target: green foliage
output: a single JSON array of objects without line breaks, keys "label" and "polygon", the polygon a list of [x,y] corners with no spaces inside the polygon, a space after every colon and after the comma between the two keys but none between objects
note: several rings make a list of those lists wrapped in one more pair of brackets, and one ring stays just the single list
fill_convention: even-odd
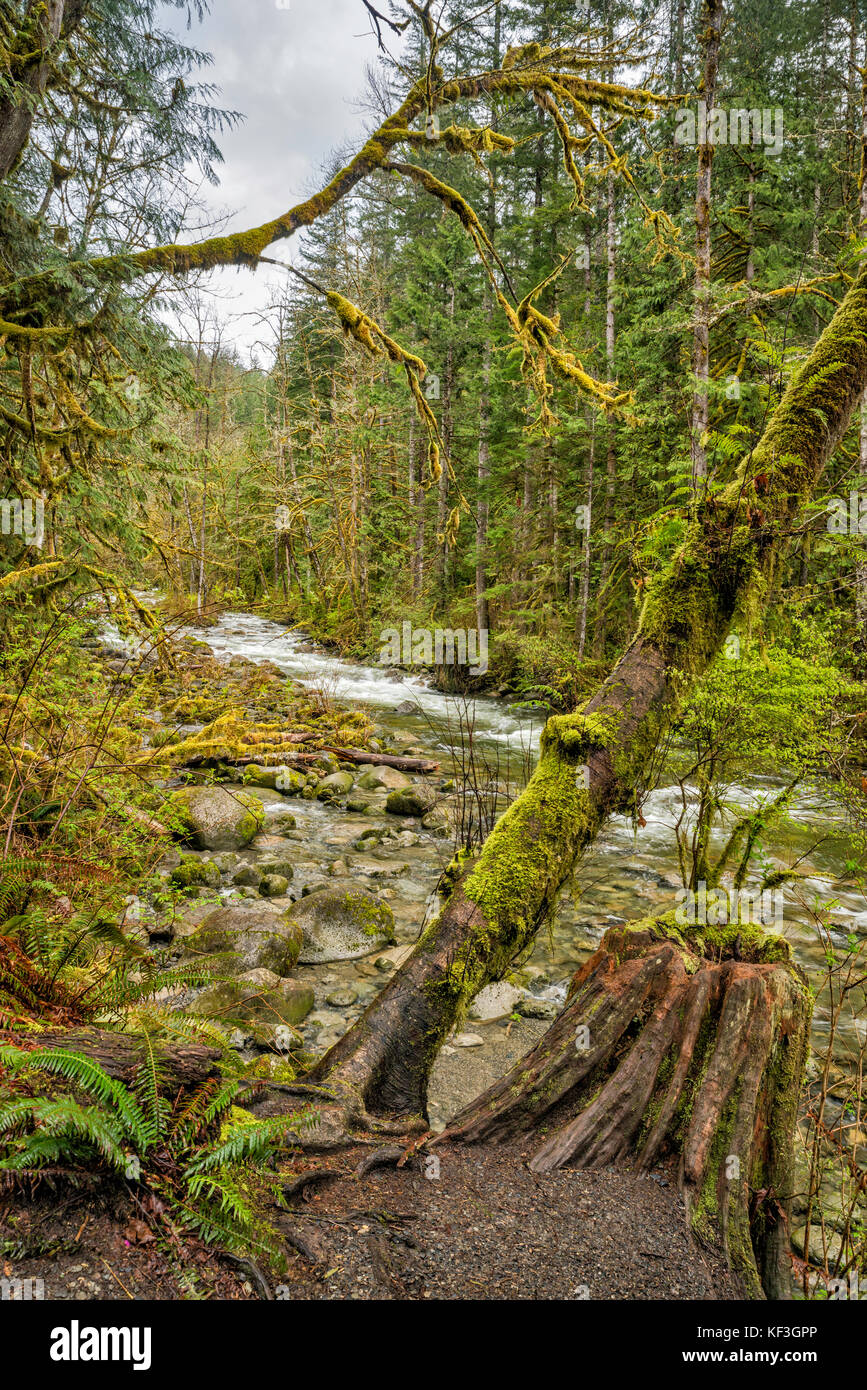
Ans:
[{"label": "green foliage", "polygon": [[[242,1111],[240,1122],[232,1113],[242,1083],[234,1080],[210,1081],[170,1105],[150,1038],[145,1034],[146,1056],[130,1087],[110,1077],[97,1062],[62,1048],[26,1050],[0,1045],[0,1068],[5,1078],[6,1095],[0,1094],[0,1171],[17,1174],[57,1167],[99,1169],[147,1187],[169,1202],[174,1220],[203,1238],[232,1250],[253,1250],[277,1257],[279,1243],[260,1215],[250,1189],[251,1175],[265,1183],[264,1164],[316,1122],[315,1112],[305,1108],[292,1115],[257,1122]],[[50,1095],[39,1091],[53,1081]]]}]

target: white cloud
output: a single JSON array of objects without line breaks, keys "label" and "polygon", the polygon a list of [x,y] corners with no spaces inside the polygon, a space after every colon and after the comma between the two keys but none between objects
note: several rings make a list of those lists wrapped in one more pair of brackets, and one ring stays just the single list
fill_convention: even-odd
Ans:
[{"label": "white cloud", "polygon": [[[180,27],[174,10],[165,20],[185,41],[213,54],[213,66],[204,70],[201,80],[214,83],[221,89],[215,104],[243,112],[246,120],[220,138],[225,163],[219,167],[220,187],[202,190],[208,206],[216,214],[231,212],[226,231],[257,225],[282,213],[305,197],[317,185],[320,169],[334,150],[363,136],[364,118],[355,105],[365,86],[365,67],[376,58],[377,45],[360,0],[291,0],[286,9],[275,0],[212,0],[212,13],[189,31]],[[219,293],[233,298],[221,308],[221,316],[233,315],[230,335],[241,349],[250,350],[262,333],[252,318],[239,316],[263,311],[283,273],[262,268],[255,272],[216,271],[207,281]],[[292,256],[288,242],[274,253],[283,260]]]}]

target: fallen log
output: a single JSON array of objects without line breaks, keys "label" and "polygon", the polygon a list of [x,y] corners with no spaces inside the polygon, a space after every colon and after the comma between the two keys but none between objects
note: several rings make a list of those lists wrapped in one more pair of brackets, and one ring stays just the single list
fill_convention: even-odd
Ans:
[{"label": "fallen log", "polygon": [[[41,1050],[60,1048],[82,1055],[98,1063],[109,1076],[128,1085],[147,1054],[143,1039],[135,1034],[87,1027],[63,1030],[48,1030],[16,1038],[16,1046]],[[221,1054],[217,1049],[201,1044],[163,1040],[151,1037],[150,1042],[168,1094],[195,1088],[207,1080],[220,1074],[216,1063]]]},{"label": "fallen log", "polygon": [[[440,763],[429,759],[399,755],[369,753],[363,750],[324,746],[312,752],[294,752],[282,763],[276,762],[276,755],[270,755],[267,761],[251,756],[234,760],[220,759],[238,766],[256,765],[272,767],[281,765],[292,766],[297,763],[313,763],[324,753],[332,754],[342,760],[358,764],[385,765],[402,771],[428,774],[439,770]],[[185,765],[194,766],[195,762],[191,761]]]},{"label": "fallen log", "polygon": [[[424,758],[399,755],[372,753],[362,750],[323,746],[317,753],[330,753],[343,760],[360,764],[383,765],[407,772],[432,773],[440,769],[440,762]],[[294,755],[307,760],[314,760],[317,754]]]}]

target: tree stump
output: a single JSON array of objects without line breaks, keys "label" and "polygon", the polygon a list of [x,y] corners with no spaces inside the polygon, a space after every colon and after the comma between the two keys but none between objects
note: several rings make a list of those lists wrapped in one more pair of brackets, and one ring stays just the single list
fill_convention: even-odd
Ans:
[{"label": "tree stump", "polygon": [[788,1219],[792,1187],[795,1122],[808,1045],[811,999],[805,976],[792,961],[788,943],[750,923],[682,929],[672,914],[609,930],[595,954],[575,976],[565,1010],[535,1046],[504,1078],[456,1116],[438,1142],[495,1143],[544,1125],[547,1135],[529,1165],[540,1173],[568,1165],[595,1168],[621,1162],[646,1170],[666,1154],[678,1154],[678,1178],[693,1231],[702,1241],[723,1247],[747,1297],[789,1298]]}]

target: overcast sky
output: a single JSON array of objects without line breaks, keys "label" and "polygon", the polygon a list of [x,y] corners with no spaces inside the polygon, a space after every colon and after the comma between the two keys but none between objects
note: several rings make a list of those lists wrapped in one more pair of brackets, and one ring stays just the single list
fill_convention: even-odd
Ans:
[{"label": "overcast sky", "polygon": [[[360,0],[210,0],[212,13],[188,32],[173,9],[164,11],[164,27],[179,33],[185,41],[212,54],[214,62],[201,78],[220,87],[218,105],[243,112],[246,120],[219,140],[224,155],[219,188],[204,187],[202,195],[215,214],[231,211],[227,232],[257,225],[287,210],[312,190],[320,168],[332,151],[363,133],[364,116],[357,105],[365,89],[365,67],[376,59],[377,45]],[[228,270],[214,273],[208,281],[233,301],[222,303],[221,316],[232,316],[232,336],[242,349],[250,351],[263,331],[245,313],[266,307],[275,284],[285,283],[286,273],[263,267],[255,272]],[[290,260],[290,242],[282,242],[273,254]]]}]

